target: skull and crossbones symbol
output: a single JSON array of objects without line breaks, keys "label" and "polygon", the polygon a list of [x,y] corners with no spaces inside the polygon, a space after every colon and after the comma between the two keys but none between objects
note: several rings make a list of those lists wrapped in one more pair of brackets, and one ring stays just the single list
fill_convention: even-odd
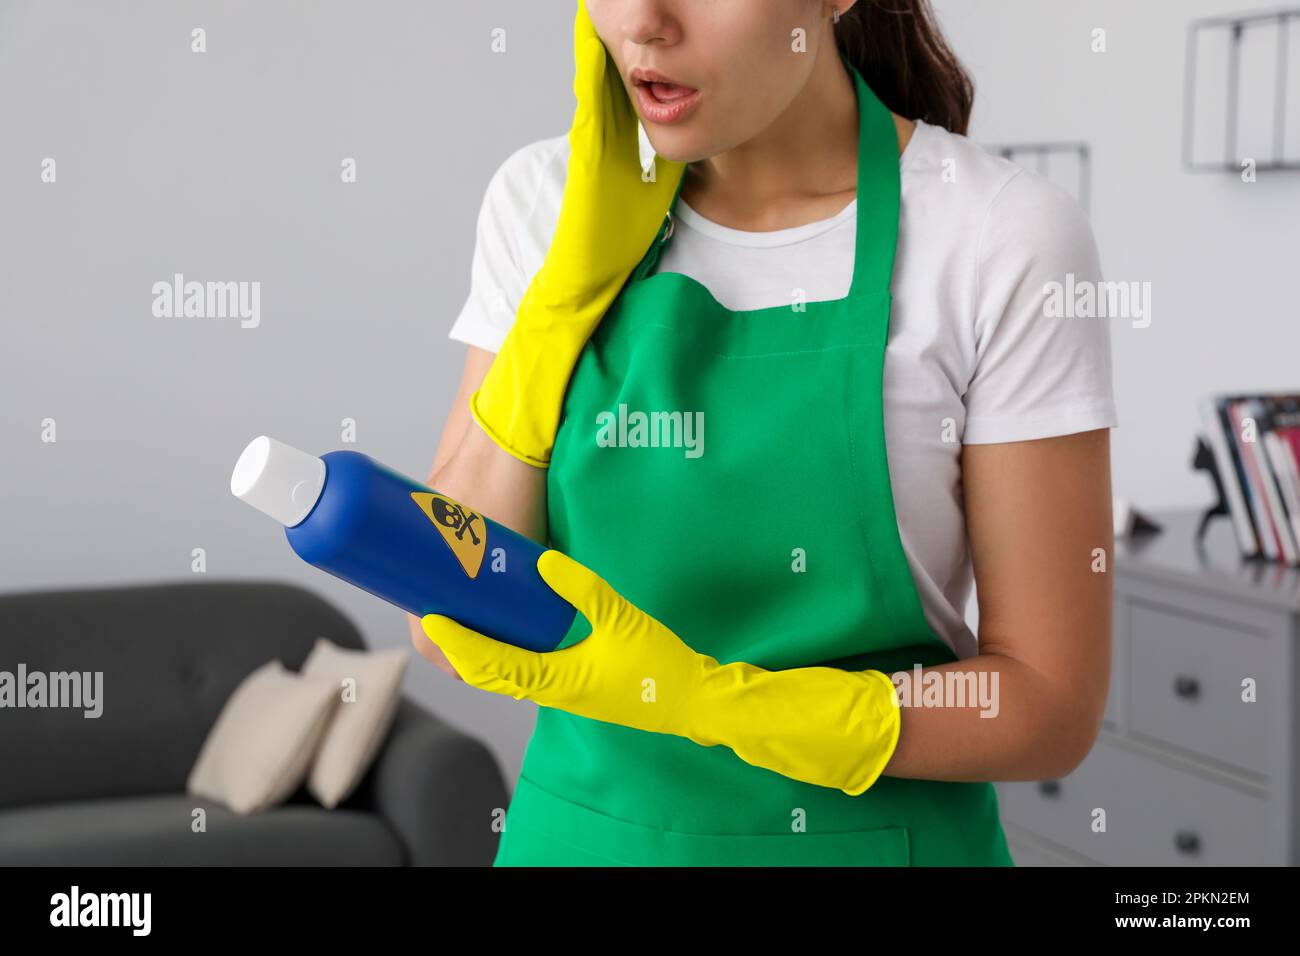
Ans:
[{"label": "skull and crossbones symbol", "polygon": [[467,510],[461,504],[434,497],[429,504],[436,520],[443,525],[456,531],[457,540],[463,541],[465,533],[469,533],[472,543],[477,546],[480,542],[471,524],[481,516]]}]

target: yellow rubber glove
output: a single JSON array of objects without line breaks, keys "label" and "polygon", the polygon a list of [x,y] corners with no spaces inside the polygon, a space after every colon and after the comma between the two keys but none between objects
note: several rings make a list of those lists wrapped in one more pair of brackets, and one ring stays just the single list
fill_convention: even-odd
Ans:
[{"label": "yellow rubber glove", "polygon": [[423,627],[467,684],[613,724],[685,737],[703,746],[726,745],[747,763],[802,781],[858,795],[871,787],[891,759],[899,737],[900,711],[892,681],[880,671],[851,672],[822,666],[770,671],[742,662],[724,665],[691,649],[668,628],[627,601],[595,573],[557,550],[547,550],[538,558],[538,570],[547,584],[585,616],[593,632],[579,643],[558,651],[540,654],[494,640],[439,614],[423,617]]},{"label": "yellow rubber glove", "polygon": [[584,2],[579,1],[574,31],[577,106],[569,136],[570,151],[558,225],[543,263],[526,291],[512,327],[479,389],[469,399],[472,415],[486,433],[503,449],[533,466],[548,467],[567,383],[582,349],[657,234],[681,180],[685,165],[655,158],[653,178],[641,170],[638,141],[638,118],[618,71],[590,21]]}]

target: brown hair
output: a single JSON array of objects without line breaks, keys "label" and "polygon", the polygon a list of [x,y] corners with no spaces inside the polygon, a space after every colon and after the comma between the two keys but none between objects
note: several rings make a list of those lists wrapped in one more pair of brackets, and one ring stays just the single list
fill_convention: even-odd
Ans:
[{"label": "brown hair", "polygon": [[834,28],[838,48],[888,108],[905,118],[921,120],[964,135],[967,131],[974,98],[974,84],[939,29],[929,0],[860,0],[841,15]]}]

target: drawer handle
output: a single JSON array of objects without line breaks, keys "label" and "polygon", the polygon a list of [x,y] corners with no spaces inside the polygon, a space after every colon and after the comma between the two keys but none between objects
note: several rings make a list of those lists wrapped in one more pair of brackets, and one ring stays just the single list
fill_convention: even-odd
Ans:
[{"label": "drawer handle", "polygon": [[1059,797],[1061,792],[1061,785],[1059,781],[1052,780],[1042,781],[1038,783],[1038,789],[1041,795],[1047,798],[1054,799]]},{"label": "drawer handle", "polygon": [[1200,693],[1200,684],[1196,677],[1185,675],[1178,675],[1174,681],[1173,688],[1176,695],[1181,698],[1189,700],[1193,700],[1199,697]]},{"label": "drawer handle", "polygon": [[1193,831],[1187,830],[1178,830],[1174,837],[1174,843],[1178,852],[1185,855],[1195,855],[1199,854],[1200,848],[1200,840],[1198,834]]}]

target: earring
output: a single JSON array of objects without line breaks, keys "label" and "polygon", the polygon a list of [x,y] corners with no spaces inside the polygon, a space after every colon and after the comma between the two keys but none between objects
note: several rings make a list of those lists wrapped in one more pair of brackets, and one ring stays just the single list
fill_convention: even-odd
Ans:
[{"label": "earring", "polygon": [[840,22],[841,15],[838,7],[832,7],[832,14],[833,24],[838,24],[839,20]]}]

